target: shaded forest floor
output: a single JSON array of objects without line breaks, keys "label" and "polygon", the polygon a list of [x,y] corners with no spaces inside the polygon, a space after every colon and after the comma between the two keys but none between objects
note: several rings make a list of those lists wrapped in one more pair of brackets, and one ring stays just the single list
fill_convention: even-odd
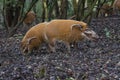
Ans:
[{"label": "shaded forest floor", "polygon": [[38,51],[36,51],[31,55],[27,56],[23,56],[21,52],[20,51],[20,43],[21,39],[18,37],[12,37],[8,39],[2,37],[5,34],[3,30],[0,30],[0,76],[0,80],[102,80],[103,78],[107,78],[104,80],[120,80],[120,17],[106,17],[108,18],[104,18],[96,19],[92,20],[90,27],[91,28],[98,33],[101,38],[96,44],[96,42],[84,41],[78,43],[78,48],[72,48],[70,54],[67,53],[65,45],[61,43],[58,43],[57,52],[55,53],[49,53],[47,48],[44,44]]}]

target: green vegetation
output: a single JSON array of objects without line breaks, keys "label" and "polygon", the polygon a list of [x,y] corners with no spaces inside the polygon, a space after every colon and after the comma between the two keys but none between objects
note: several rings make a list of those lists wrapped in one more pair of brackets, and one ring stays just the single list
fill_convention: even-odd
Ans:
[{"label": "green vegetation", "polygon": [[4,24],[4,26],[8,33],[8,37],[13,35],[18,28],[22,23],[25,18],[26,14],[31,10],[35,12],[36,13],[38,22],[51,21],[49,20],[56,19],[70,19],[81,20],[86,22],[89,23],[92,18],[94,18],[98,17],[99,12],[100,8],[103,4],[107,3],[111,5],[113,4],[114,0],[0,0],[1,7],[0,8],[0,12],[4,13],[3,14]]}]

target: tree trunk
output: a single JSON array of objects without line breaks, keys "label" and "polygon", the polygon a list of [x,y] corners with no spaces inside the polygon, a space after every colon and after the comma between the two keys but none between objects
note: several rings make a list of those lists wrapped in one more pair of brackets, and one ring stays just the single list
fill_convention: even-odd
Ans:
[{"label": "tree trunk", "polygon": [[46,15],[45,9],[45,5],[43,0],[42,1],[42,22],[46,21],[45,20],[45,13]]},{"label": "tree trunk", "polygon": [[67,17],[67,13],[68,1],[66,0],[61,0],[60,13],[60,18],[62,19],[66,19]]},{"label": "tree trunk", "polygon": [[9,36],[10,32],[10,28],[11,29],[17,24],[20,13],[20,10],[23,8],[21,6],[24,2],[24,0],[19,0],[15,5],[14,3],[14,7],[12,1],[10,0],[6,0],[2,3],[4,4],[3,8],[4,22],[5,20],[6,29]]},{"label": "tree trunk", "polygon": [[74,13],[76,16],[78,9],[78,4],[76,0],[74,0],[72,1],[73,5]]},{"label": "tree trunk", "polygon": [[76,19],[79,20],[80,20],[80,18],[81,12],[80,14],[81,9],[82,5],[81,7],[82,3],[82,0],[79,0],[78,2],[78,6],[76,15]]},{"label": "tree trunk", "polygon": [[59,14],[60,16],[59,12],[60,14],[59,9],[58,2],[57,1],[59,0],[54,0],[55,10],[55,17],[58,18],[59,18]]},{"label": "tree trunk", "polygon": [[[85,21],[83,20],[87,20],[87,22],[90,22],[89,19],[91,19],[92,14],[94,6],[96,5],[97,0],[94,0],[93,4],[92,4],[90,8],[89,6],[89,9],[87,10],[89,10],[87,14],[86,14],[82,20]],[[88,21],[87,19],[88,18]]]}]

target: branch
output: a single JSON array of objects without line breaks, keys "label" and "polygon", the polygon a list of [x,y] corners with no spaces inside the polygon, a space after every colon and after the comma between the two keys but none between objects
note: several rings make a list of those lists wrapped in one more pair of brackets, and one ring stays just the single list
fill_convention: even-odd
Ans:
[{"label": "branch", "polygon": [[21,25],[25,18],[27,14],[32,8],[37,2],[39,0],[33,0],[32,3],[29,8],[27,12],[27,13],[25,13],[24,17],[15,25],[16,26],[12,28],[9,32],[9,33],[8,37],[12,36],[19,26]]},{"label": "branch", "polygon": [[5,0],[3,0],[3,15],[5,27],[8,33],[9,29],[8,23],[6,19],[8,18],[6,18],[5,9],[6,9]]}]

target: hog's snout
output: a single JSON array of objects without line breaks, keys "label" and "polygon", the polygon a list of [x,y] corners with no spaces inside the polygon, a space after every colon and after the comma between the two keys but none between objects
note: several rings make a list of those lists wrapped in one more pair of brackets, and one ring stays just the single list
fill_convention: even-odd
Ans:
[{"label": "hog's snout", "polygon": [[88,39],[89,40],[96,41],[100,38],[99,37],[96,33],[95,31],[94,33],[94,31],[90,29],[86,29],[83,33],[84,37]]}]

